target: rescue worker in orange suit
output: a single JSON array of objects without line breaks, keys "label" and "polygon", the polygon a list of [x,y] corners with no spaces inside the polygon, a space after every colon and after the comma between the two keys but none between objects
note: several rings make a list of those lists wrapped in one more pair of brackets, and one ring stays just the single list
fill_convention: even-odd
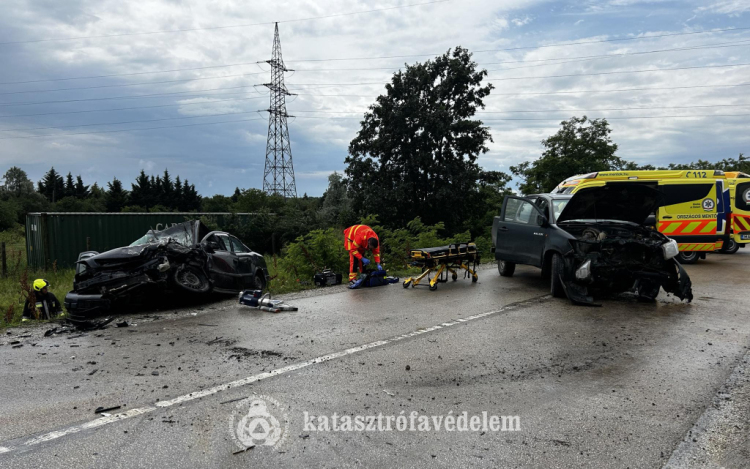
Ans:
[{"label": "rescue worker in orange suit", "polygon": [[369,227],[365,225],[355,225],[344,230],[345,241],[344,242],[345,249],[349,252],[350,260],[350,267],[349,282],[352,283],[357,280],[357,272],[363,272],[365,266],[370,265],[370,260],[364,257],[365,252],[369,250],[371,251],[378,270],[383,270],[380,259],[380,252],[379,239],[376,233]]}]

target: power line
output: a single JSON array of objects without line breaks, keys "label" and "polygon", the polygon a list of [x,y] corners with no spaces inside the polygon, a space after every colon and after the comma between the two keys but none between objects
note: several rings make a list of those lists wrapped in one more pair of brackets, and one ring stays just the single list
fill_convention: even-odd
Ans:
[{"label": "power line", "polygon": [[[160,97],[179,95],[193,96],[202,97],[204,92],[221,90],[242,89],[253,88],[253,86],[238,86],[234,87],[224,87],[201,90],[194,90],[178,92],[161,93],[142,95],[137,95],[110,97],[94,98],[86,98],[67,100],[44,101],[34,102],[20,102],[0,103],[0,107],[13,106],[24,106],[42,104],[52,104],[65,103],[108,100],[125,99],[134,99]],[[199,93],[196,95],[192,95],[189,93]],[[234,93],[238,95],[242,93]]]},{"label": "power line", "polygon": [[[669,68],[655,69],[631,70],[604,72],[577,74],[539,76],[519,77],[510,77],[488,80],[490,83],[498,81],[514,80],[537,79],[570,77],[593,76],[630,73],[641,73],[698,69],[719,68],[724,68],[746,66],[750,65],[750,63],[742,63],[741,64],[713,65]],[[386,82],[363,82],[359,83],[296,83],[291,85],[291,87],[298,87],[302,86],[309,87],[353,86],[378,85],[384,85],[389,84]],[[489,70],[492,71],[499,71],[497,70]]]},{"label": "power line", "polygon": [[[477,50],[471,52],[478,53],[501,52],[544,48],[555,47],[562,47],[576,45],[603,43],[611,42],[637,40],[652,39],[658,38],[680,36],[700,34],[750,30],[750,26],[741,28],[732,28],[720,29],[709,31],[704,31],[668,34],[649,36],[642,36],[627,38],[619,38],[591,41],[584,41],[568,43],[559,43],[536,46],[528,46],[508,48]],[[327,58],[325,59],[308,59],[290,60],[287,62],[317,62],[340,61],[375,60],[401,58],[409,58],[441,55],[445,52],[438,53],[403,55],[399,55],[372,57]]]},{"label": "power line", "polygon": [[[235,87],[225,87],[177,92],[97,98],[87,98],[68,100],[4,103],[0,103],[0,107],[15,106],[23,106],[47,104],[54,104],[125,99],[142,99],[157,98],[181,95],[185,97],[205,97],[205,92],[252,88],[252,86],[239,86]],[[610,89],[598,90],[571,90],[551,92],[527,92],[505,93],[492,93],[489,98],[496,96],[509,96],[513,97],[531,95],[553,95],[587,93],[599,93],[641,91],[653,91],[683,89],[721,88],[750,86],[750,82],[745,83],[733,84],[699,85],[640,88]],[[338,94],[328,94],[294,93],[300,96],[317,97],[355,97],[372,99],[376,96],[370,95]],[[213,94],[208,96],[220,96],[238,94],[244,94],[240,93],[229,93]],[[0,116],[1,117],[12,117],[10,116]]]},{"label": "power line", "polygon": [[[630,52],[561,58],[490,62],[479,64],[479,66],[526,63],[551,62],[551,65],[570,63],[571,61],[604,59],[635,55],[640,55],[660,53],[708,49],[734,47],[748,44],[749,39],[740,41],[696,46],[654,50],[648,51]],[[225,68],[239,66],[256,65],[259,61],[244,62],[185,68],[125,73],[43,79],[20,81],[0,82],[0,85],[6,85],[29,84],[47,82],[121,77],[203,70],[218,68]],[[327,71],[355,71],[388,70],[401,69],[394,67],[369,67],[367,68],[343,68],[321,69],[297,69],[296,72],[301,73]],[[264,71],[246,75],[255,75],[269,72]],[[512,68],[518,69],[527,67]]]},{"label": "power line", "polygon": [[[636,107],[614,108],[578,109],[555,109],[533,110],[519,110],[497,111],[477,111],[476,114],[494,114],[517,113],[537,113],[560,112],[590,112],[613,111],[648,110],[681,109],[706,108],[737,107],[750,107],[750,103],[745,104],[722,104],[702,105],[680,106],[654,106]],[[316,110],[297,110],[294,114],[303,113],[347,114],[362,114],[362,111],[338,111]]]},{"label": "power line", "polygon": [[257,96],[259,97],[241,98],[229,98],[216,100],[195,102],[196,103],[177,103],[161,105],[144,106],[128,107],[124,108],[104,109],[69,111],[44,113],[5,115],[0,115],[0,118],[7,117],[30,117],[54,115],[77,114],[99,112],[107,112],[146,109],[196,105],[209,104],[220,102],[235,101],[243,101],[250,100],[265,99],[267,96]]},{"label": "power line", "polygon": [[209,77],[203,77],[188,79],[171,80],[151,82],[144,82],[124,84],[108,85],[102,85],[82,87],[63,88],[40,90],[31,90],[7,92],[0,93],[0,95],[9,95],[35,93],[63,91],[97,89],[135,86],[150,85],[172,83],[188,82],[215,79],[230,78],[250,76],[259,75],[267,72],[254,72],[256,73],[239,74],[219,76]]},{"label": "power line", "polygon": [[270,25],[277,23],[288,23],[349,16],[407,8],[448,2],[452,0],[434,0],[432,1],[368,10],[311,17],[277,21],[252,23],[199,28],[189,28],[169,30],[162,30],[142,32],[124,33],[101,35],[85,36],[17,41],[0,42],[0,45],[21,44],[37,43],[62,41],[88,39],[122,37],[132,36],[161,34],[216,30],[257,26]]},{"label": "power line", "polygon": [[[520,77],[510,77],[488,80],[489,82],[513,80],[538,79],[572,77],[609,75],[628,73],[645,73],[650,72],[673,71],[715,68],[725,68],[745,66],[750,65],[750,63],[743,63],[739,64],[717,65],[681,67],[672,68],[654,69],[631,70],[621,71],[600,72],[590,73],[540,76]],[[492,71],[499,71],[497,70],[489,70]]]},{"label": "power line", "polygon": [[[637,116],[615,117],[602,117],[602,119],[613,120],[653,119],[672,118],[692,118],[715,117],[750,117],[750,114],[699,114],[694,115],[677,115],[655,116]],[[484,119],[483,121],[491,122],[496,121],[541,121],[560,120],[560,118],[493,118],[489,119]],[[359,118],[355,117],[341,117],[319,116],[299,116],[300,119],[346,119],[350,120]]]},{"label": "power line", "polygon": [[122,121],[118,122],[95,123],[71,125],[43,127],[10,129],[0,129],[0,132],[10,132],[21,131],[25,132],[39,130],[64,129],[69,128],[86,127],[108,125],[118,125],[138,123],[145,123],[171,120],[192,119],[204,117],[215,117],[231,115],[250,114],[257,112],[258,111],[245,111],[241,112],[236,112],[216,114],[177,117],[141,120]]},{"label": "power line", "polygon": [[174,126],[167,126],[143,128],[131,129],[124,129],[78,133],[68,134],[49,134],[29,136],[11,137],[0,137],[0,140],[15,139],[42,138],[40,137],[64,137],[82,135],[101,134],[125,132],[148,130],[167,129],[211,125],[245,122],[256,121],[265,121],[265,119],[259,118],[248,119],[225,121],[206,123],[187,124]]}]

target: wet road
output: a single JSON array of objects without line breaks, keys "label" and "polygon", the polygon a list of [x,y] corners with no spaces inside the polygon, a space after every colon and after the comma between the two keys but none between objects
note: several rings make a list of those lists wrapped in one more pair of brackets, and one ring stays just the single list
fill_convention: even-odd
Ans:
[{"label": "wet road", "polygon": [[[689,306],[663,294],[654,305],[623,298],[605,300],[602,308],[577,307],[550,297],[537,269],[519,267],[514,278],[501,278],[494,269],[482,270],[477,285],[465,280],[441,285],[436,292],[392,286],[356,291],[333,288],[288,299],[301,310],[293,313],[261,313],[236,306],[233,300],[187,309],[130,316],[131,327],[42,337],[46,328],[16,330],[0,339],[0,466],[5,467],[362,467],[748,467],[750,451],[750,306],[745,283],[750,271],[750,253],[743,249],[733,256],[716,255],[687,268],[693,280],[695,299]],[[331,430],[334,413],[342,426],[346,416],[364,418],[361,431],[326,431],[320,422],[327,416]],[[518,417],[521,431],[496,431],[481,420],[495,416]],[[448,420],[465,414],[468,423],[476,415],[476,431],[447,431]],[[382,429],[392,415],[390,431],[369,431],[367,416],[378,417]],[[437,419],[446,424],[440,430],[418,431],[425,420],[434,427]],[[118,407],[102,416],[95,409]],[[397,417],[408,427],[399,432]],[[252,441],[256,447],[238,453]],[[413,414],[415,432],[408,429]]]}]

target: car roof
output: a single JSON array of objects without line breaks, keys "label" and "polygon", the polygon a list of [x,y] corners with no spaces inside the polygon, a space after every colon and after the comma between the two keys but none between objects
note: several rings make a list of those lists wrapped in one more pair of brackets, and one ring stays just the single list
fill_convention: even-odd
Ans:
[{"label": "car roof", "polygon": [[525,196],[526,197],[544,197],[549,198],[553,200],[565,200],[569,199],[573,197],[573,195],[569,194],[555,194],[545,193],[543,194],[533,194]]}]

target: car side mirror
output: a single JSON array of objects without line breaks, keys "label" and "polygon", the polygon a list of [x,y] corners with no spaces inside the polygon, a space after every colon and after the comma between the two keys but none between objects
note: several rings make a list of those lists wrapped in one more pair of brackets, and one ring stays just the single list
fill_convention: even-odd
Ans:
[{"label": "car side mirror", "polygon": [[545,227],[547,227],[549,224],[548,218],[542,215],[537,215],[537,222],[538,226]]},{"label": "car side mirror", "polygon": [[206,252],[211,253],[212,253],[219,249],[219,244],[213,241],[210,241],[208,242],[203,243],[203,247]]},{"label": "car side mirror", "polygon": [[647,217],[644,222],[644,225],[650,227],[655,227],[656,225],[656,216],[652,214]]}]

